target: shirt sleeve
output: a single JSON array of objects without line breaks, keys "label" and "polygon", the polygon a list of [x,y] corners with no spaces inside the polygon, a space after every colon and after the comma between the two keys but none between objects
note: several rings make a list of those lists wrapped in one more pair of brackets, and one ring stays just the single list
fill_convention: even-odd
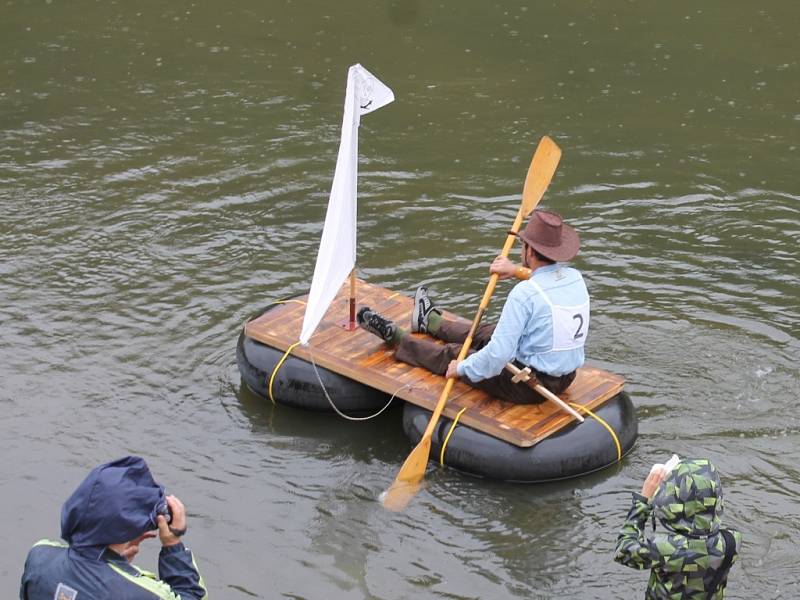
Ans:
[{"label": "shirt sleeve", "polygon": [[170,586],[175,593],[179,595],[182,600],[203,600],[208,598],[204,581],[197,568],[191,551],[185,547],[181,542],[172,546],[162,546],[159,556],[159,578]]},{"label": "shirt sleeve", "polygon": [[629,511],[625,522],[618,536],[615,551],[614,560],[624,565],[641,570],[661,566],[665,563],[665,558],[659,549],[657,544],[645,536],[645,527],[647,520],[652,513],[653,507],[649,500],[640,494],[634,492],[632,505]]},{"label": "shirt sleeve", "polygon": [[497,325],[488,344],[478,351],[469,356],[458,365],[458,376],[465,376],[474,382],[480,381],[497,375],[502,371],[506,363],[512,361],[515,357],[519,340],[532,313],[531,301],[526,299],[520,283],[513,288],[507,299],[502,311]]}]

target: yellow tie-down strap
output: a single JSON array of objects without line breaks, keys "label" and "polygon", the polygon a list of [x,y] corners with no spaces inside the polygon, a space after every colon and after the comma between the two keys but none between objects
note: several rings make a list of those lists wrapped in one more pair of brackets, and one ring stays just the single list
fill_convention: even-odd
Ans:
[{"label": "yellow tie-down strap", "polygon": [[[569,403],[573,408],[582,410],[596,420],[607,429],[613,439],[617,452],[617,462],[621,461],[622,455],[621,445],[618,437],[613,429],[606,421],[584,406],[574,403]],[[457,414],[454,419],[442,445],[440,456],[440,464],[444,466],[444,459],[447,445],[460,417],[467,407],[463,407]]]}]

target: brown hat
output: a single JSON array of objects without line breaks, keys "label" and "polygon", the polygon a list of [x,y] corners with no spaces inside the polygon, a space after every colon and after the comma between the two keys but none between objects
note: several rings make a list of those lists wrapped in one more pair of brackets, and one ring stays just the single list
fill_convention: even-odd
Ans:
[{"label": "brown hat", "polygon": [[516,234],[522,241],[533,248],[540,254],[556,262],[563,262],[568,261],[578,253],[580,242],[577,232],[570,226],[565,223],[560,215],[554,212],[543,210],[535,210],[524,230]]}]

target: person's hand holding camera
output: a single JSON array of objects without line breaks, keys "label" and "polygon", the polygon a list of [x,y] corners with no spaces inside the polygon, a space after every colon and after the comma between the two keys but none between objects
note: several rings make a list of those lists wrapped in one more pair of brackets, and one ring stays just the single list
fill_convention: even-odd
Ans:
[{"label": "person's hand holding camera", "polygon": [[180,537],[186,533],[187,527],[187,521],[185,508],[181,501],[175,496],[169,495],[165,497],[171,514],[170,522],[164,515],[158,514],[157,521],[159,536],[162,546],[172,546],[181,542]]},{"label": "person's hand holding camera", "polygon": [[661,483],[665,478],[667,474],[667,469],[661,464],[653,466],[644,483],[642,489],[641,494],[650,500],[652,499]]}]

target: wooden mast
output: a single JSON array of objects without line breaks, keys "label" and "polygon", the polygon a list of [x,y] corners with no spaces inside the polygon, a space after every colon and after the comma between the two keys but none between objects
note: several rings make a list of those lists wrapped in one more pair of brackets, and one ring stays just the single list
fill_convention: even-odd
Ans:
[{"label": "wooden mast", "polygon": [[358,326],[356,322],[356,285],[357,279],[355,265],[350,274],[349,312],[349,319],[342,321],[339,323],[341,327],[348,331],[354,331]]}]

